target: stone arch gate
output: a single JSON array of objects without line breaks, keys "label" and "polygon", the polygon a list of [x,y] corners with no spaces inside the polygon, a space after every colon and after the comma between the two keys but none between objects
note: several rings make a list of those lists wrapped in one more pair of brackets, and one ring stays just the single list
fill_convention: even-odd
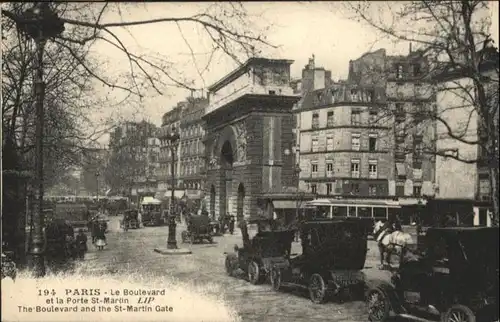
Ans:
[{"label": "stone arch gate", "polygon": [[210,204],[213,206],[216,216],[227,213],[236,216],[239,221],[244,217],[252,219],[259,217],[269,217],[268,200],[274,195],[283,194],[286,188],[295,186],[298,179],[294,177],[295,162],[294,157],[284,150],[293,150],[294,140],[293,129],[295,125],[291,110],[298,97],[263,95],[246,95],[229,103],[222,108],[203,117],[206,127],[205,143],[206,165],[206,185],[207,189],[206,194],[211,196]]}]

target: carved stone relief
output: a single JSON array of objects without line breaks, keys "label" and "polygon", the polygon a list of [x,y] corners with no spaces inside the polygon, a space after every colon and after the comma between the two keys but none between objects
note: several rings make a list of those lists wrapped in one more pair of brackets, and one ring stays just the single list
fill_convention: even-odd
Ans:
[{"label": "carved stone relief", "polygon": [[213,135],[211,145],[211,150],[210,157],[208,161],[208,168],[211,169],[217,169],[219,165],[218,140],[219,141],[220,134],[217,132]]},{"label": "carved stone relief", "polygon": [[233,130],[234,130],[237,147],[236,146],[237,152],[237,162],[243,162],[246,160],[247,138],[247,133],[246,129],[245,122],[240,122],[233,125],[232,126]]}]

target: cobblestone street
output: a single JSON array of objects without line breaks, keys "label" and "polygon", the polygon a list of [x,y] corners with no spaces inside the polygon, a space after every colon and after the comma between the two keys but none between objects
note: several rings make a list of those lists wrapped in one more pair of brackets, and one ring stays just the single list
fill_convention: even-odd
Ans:
[{"label": "cobblestone street", "polygon": [[[367,321],[364,302],[360,301],[344,303],[328,303],[324,305],[313,304],[306,295],[287,293],[276,293],[267,284],[255,286],[243,280],[229,277],[224,272],[224,252],[232,250],[235,243],[241,245],[241,237],[239,233],[215,238],[215,244],[201,244],[193,245],[180,243],[180,232],[186,228],[182,225],[177,226],[177,239],[180,247],[192,249],[192,255],[160,255],[152,250],[158,247],[165,247],[168,227],[149,227],[125,232],[119,229],[118,218],[112,216],[108,238],[108,247],[103,251],[99,252],[91,247],[82,268],[82,272],[93,273],[117,273],[142,272],[159,276],[172,276],[181,282],[201,286],[212,284],[218,285],[223,291],[226,302],[237,310],[244,321]],[[366,264],[365,272],[369,278],[382,278],[388,275],[374,268],[376,264],[372,245]],[[296,243],[292,252],[300,252],[300,245]]]}]

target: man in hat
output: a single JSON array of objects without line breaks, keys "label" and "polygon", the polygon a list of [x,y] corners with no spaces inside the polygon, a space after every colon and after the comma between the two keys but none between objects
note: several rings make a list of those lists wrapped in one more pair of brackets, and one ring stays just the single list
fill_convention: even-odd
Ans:
[{"label": "man in hat", "polygon": [[87,237],[83,230],[83,229],[80,228],[76,237],[77,256],[78,256],[79,259],[84,259],[84,256],[88,249],[87,244]]}]

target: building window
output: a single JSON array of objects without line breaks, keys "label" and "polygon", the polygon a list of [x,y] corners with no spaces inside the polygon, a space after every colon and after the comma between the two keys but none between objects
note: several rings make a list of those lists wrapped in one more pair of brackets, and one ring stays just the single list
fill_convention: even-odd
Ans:
[{"label": "building window", "polygon": [[376,179],[378,177],[377,166],[377,160],[369,160],[369,178],[372,179]]},{"label": "building window", "polygon": [[327,183],[326,186],[326,194],[328,195],[332,194],[333,190],[333,186],[332,183]]},{"label": "building window", "polygon": [[396,78],[399,79],[403,78],[403,65],[399,64],[397,65],[396,66]]},{"label": "building window", "polygon": [[316,194],[317,192],[317,185],[315,184],[311,184],[310,189],[311,187],[311,193]]},{"label": "building window", "polygon": [[397,182],[396,185],[396,196],[404,196],[404,182],[400,181],[402,182]]},{"label": "building window", "polygon": [[368,102],[373,102],[375,97],[374,90],[368,90],[367,92],[367,96]]},{"label": "building window", "polygon": [[405,112],[404,108],[404,104],[402,103],[396,103],[395,106],[395,111],[397,116],[402,116],[404,117]]},{"label": "building window", "polygon": [[327,127],[333,127],[334,125],[334,112],[332,111],[328,111],[327,114]]},{"label": "building window", "polygon": [[352,110],[351,113],[351,124],[354,125],[360,125],[361,123],[361,111],[357,110]]},{"label": "building window", "polygon": [[318,150],[318,139],[316,138],[314,139],[312,139],[312,152],[317,152]]},{"label": "building window", "polygon": [[420,64],[413,64],[413,76],[416,77],[420,76],[421,74],[421,68]]},{"label": "building window", "polygon": [[360,174],[359,170],[360,166],[360,160],[351,160],[351,177],[355,178],[359,178]]},{"label": "building window", "polygon": [[352,134],[351,141],[351,149],[357,151],[361,150],[360,149],[360,135],[358,134]]},{"label": "building window", "polygon": [[311,165],[311,172],[313,173],[317,173],[318,171],[318,164],[314,163],[312,164]]},{"label": "building window", "polygon": [[369,185],[368,190],[369,196],[376,196],[377,194],[377,189],[375,188],[378,188],[374,185]]},{"label": "building window", "polygon": [[326,164],[326,176],[329,177],[333,176],[333,161],[327,161]]},{"label": "building window", "polygon": [[421,186],[414,186],[413,189],[413,195],[416,197],[420,197],[421,195]]},{"label": "building window", "polygon": [[333,137],[327,137],[326,142],[327,140],[327,151],[333,151],[334,147],[334,141]]},{"label": "building window", "polygon": [[312,128],[315,129],[319,128],[319,114],[317,113],[313,113],[312,118]]},{"label": "building window", "polygon": [[376,124],[378,120],[378,112],[376,111],[370,111],[369,114],[369,122],[372,124]]},{"label": "building window", "polygon": [[489,196],[490,194],[490,183],[489,179],[483,179],[479,180],[479,192],[480,196]]},{"label": "building window", "polygon": [[356,100],[357,102],[358,94],[356,89],[352,89],[351,92],[351,101],[355,102]]},{"label": "building window", "polygon": [[370,134],[369,137],[369,151],[372,152],[376,151],[377,145],[377,139],[376,134]]},{"label": "building window", "polygon": [[[352,183],[351,186],[351,194],[359,194],[360,189],[359,188],[359,183]],[[351,208],[353,211],[355,207],[351,207]],[[354,216],[355,216],[355,214],[351,215]]]}]

